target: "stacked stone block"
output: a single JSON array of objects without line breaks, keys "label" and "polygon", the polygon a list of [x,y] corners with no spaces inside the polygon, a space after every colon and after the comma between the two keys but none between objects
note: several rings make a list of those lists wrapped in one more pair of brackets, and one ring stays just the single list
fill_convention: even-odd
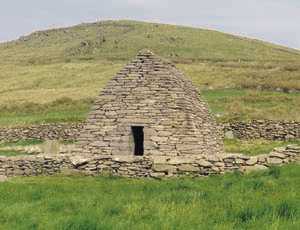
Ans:
[{"label": "stacked stone block", "polygon": [[131,127],[136,126],[140,126],[144,127],[144,134],[145,138],[144,145],[145,156],[176,156],[193,155],[195,156],[203,154],[210,155],[223,153],[223,148],[222,141],[218,126],[210,114],[206,104],[199,98],[198,91],[189,80],[170,63],[162,60],[149,51],[145,51],[138,54],[135,60],[129,64],[114,77],[102,91],[100,95],[97,99],[89,115],[85,126],[78,139],[79,143],[76,153],[80,155],[85,154],[108,155],[133,155],[133,144]]},{"label": "stacked stone block", "polygon": [[[227,134],[239,139],[258,139],[279,140],[300,139],[300,122],[294,121],[282,121],[260,120],[255,120],[247,122],[235,121],[225,124],[218,124],[220,127],[221,135],[223,136]],[[11,142],[26,139],[56,140],[75,141],[78,137],[84,126],[84,123],[57,123],[53,124],[48,124],[34,125],[23,127],[0,127],[0,142]]]},{"label": "stacked stone block", "polygon": [[83,123],[56,123],[52,124],[45,124],[35,125],[20,127],[0,127],[0,142],[13,142],[21,140],[31,139],[50,140],[63,140],[67,141],[72,140],[76,140],[78,136],[84,125]]},{"label": "stacked stone block", "polygon": [[73,155],[47,155],[14,157],[0,157],[0,179],[4,180],[6,177],[23,176],[51,175],[63,172],[74,173],[79,172],[88,175],[111,175],[129,177],[146,177],[153,178],[191,176],[206,176],[216,174],[222,174],[226,172],[231,172],[235,171],[246,172],[266,169],[273,165],[282,165],[294,162],[299,162],[300,158],[300,146],[294,145],[275,149],[269,154],[254,156],[247,156],[240,154],[200,155],[197,158],[191,157],[151,156],[140,156],[140,157],[121,155],[87,155],[83,156]]},{"label": "stacked stone block", "polygon": [[242,139],[258,139],[279,140],[300,139],[300,122],[294,121],[282,121],[260,120],[254,120],[247,122],[234,122],[227,124],[223,125],[223,129],[225,133],[231,132],[235,138]]}]

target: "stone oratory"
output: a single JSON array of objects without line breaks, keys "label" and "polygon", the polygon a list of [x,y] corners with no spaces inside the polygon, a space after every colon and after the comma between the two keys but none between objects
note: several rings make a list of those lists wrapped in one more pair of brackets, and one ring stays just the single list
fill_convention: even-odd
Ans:
[{"label": "stone oratory", "polygon": [[78,142],[77,153],[81,155],[87,154],[120,156],[147,157],[165,157],[169,159],[185,157],[196,159],[204,155],[217,155],[223,152],[222,139],[217,125],[210,113],[206,104],[199,96],[199,92],[192,84],[173,64],[158,57],[148,50],[142,50],[134,60],[112,78],[96,99],[88,118],[86,124],[81,133]]},{"label": "stone oratory", "polygon": [[197,90],[187,78],[170,63],[159,58],[149,51],[141,51],[136,58],[113,78],[97,97],[91,112],[76,144],[76,148],[67,153],[34,155],[13,157],[0,157],[0,182],[5,180],[9,177],[18,176],[52,175],[56,173],[69,172],[78,172],[90,175],[106,174],[129,177],[147,177],[158,178],[183,175],[204,176],[235,171],[249,171],[266,169],[272,165],[280,165],[291,162],[299,162],[300,156],[300,146],[288,146],[284,148],[276,148],[269,154],[264,154],[257,156],[247,156],[240,154],[227,154],[223,152],[222,136],[216,123],[210,114],[206,104],[202,101]]}]

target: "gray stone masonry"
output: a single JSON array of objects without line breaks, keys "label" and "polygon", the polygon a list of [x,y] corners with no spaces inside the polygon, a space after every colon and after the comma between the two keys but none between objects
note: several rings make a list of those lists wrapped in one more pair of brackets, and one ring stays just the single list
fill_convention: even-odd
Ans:
[{"label": "gray stone masonry", "polygon": [[25,126],[15,127],[0,127],[0,142],[13,142],[21,140],[33,139],[48,140],[59,140],[72,141],[76,140],[78,136],[84,125],[83,123],[55,123],[51,124],[45,124]]},{"label": "gray stone masonry", "polygon": [[231,131],[235,138],[242,139],[258,139],[277,140],[281,140],[300,139],[300,122],[292,121],[282,121],[260,120],[254,120],[247,122],[233,122],[223,125],[223,129],[225,134]]},{"label": "gray stone masonry", "polygon": [[190,176],[206,176],[216,174],[222,174],[226,172],[239,171],[246,172],[266,169],[272,165],[281,165],[293,162],[299,162],[300,158],[300,146],[291,145],[289,146],[275,149],[269,154],[254,156],[253,157],[237,154],[201,155],[180,157],[162,156],[147,156],[105,155],[86,155],[82,156],[65,154],[11,157],[0,157],[0,181],[5,181],[7,177],[24,176],[51,175],[64,172],[73,173],[80,173],[88,175],[105,175],[109,174],[117,176],[130,177],[147,177],[152,178]]},{"label": "gray stone masonry", "polygon": [[192,155],[217,155],[223,153],[223,144],[220,130],[212,116],[210,114],[206,104],[199,98],[198,91],[189,80],[170,63],[159,58],[149,51],[141,51],[136,58],[114,77],[101,92],[97,98],[87,120],[85,125],[78,138],[79,144],[76,153],[79,155],[87,155],[91,154],[100,155],[117,155],[132,156],[134,153],[134,145],[133,136],[131,128],[134,126],[142,126],[144,129],[144,156],[167,156],[174,157]]},{"label": "gray stone masonry", "polygon": [[[244,122],[233,121],[230,123],[222,124],[218,124],[224,135],[240,139],[258,139],[279,140],[300,139],[300,122],[294,121],[282,121],[260,120],[252,120],[254,121]],[[84,123],[57,123],[53,124],[48,124],[34,125],[22,127],[0,127],[0,142],[10,142],[27,139],[56,140],[74,141],[78,138],[80,131],[84,128]]]}]

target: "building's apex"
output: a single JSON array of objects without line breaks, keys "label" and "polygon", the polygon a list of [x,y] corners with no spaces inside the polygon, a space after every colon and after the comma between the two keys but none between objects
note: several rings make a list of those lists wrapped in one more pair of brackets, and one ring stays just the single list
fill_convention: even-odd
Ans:
[{"label": "building's apex", "polygon": [[155,55],[151,50],[147,49],[142,49],[144,50],[140,50],[138,53],[138,56],[154,56]]}]

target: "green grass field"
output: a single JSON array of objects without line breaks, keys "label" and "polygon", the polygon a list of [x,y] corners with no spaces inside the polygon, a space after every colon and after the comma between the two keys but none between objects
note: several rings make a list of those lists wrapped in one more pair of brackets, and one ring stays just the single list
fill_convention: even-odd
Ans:
[{"label": "green grass field", "polygon": [[252,156],[254,155],[267,154],[271,152],[274,148],[281,147],[294,144],[300,145],[300,140],[280,141],[275,141],[259,139],[251,140],[230,139],[225,139],[224,142],[225,151],[229,153],[239,153]]},{"label": "green grass field", "polygon": [[5,43],[0,43],[0,126],[19,125],[24,125],[47,122],[71,122],[84,120],[89,109],[91,102],[111,77],[136,55],[138,51],[144,48],[149,48],[162,57],[170,59],[176,63],[178,68],[186,74],[202,92],[203,97],[208,101],[209,105],[220,121],[226,121],[232,119],[244,120],[257,118],[264,119],[299,120],[300,108],[300,51],[287,48],[256,40],[239,37],[215,31],[177,26],[127,21],[107,21],[89,24],[84,24],[73,27],[37,32],[16,41]]},{"label": "green grass field", "polygon": [[19,156],[30,155],[30,154],[23,152],[18,151],[6,150],[0,150],[0,156],[13,157]]},{"label": "green grass field", "polygon": [[290,165],[280,168],[273,168],[267,171],[254,173],[242,176],[237,173],[198,179],[170,179],[161,181],[145,179],[122,179],[111,177],[84,177],[78,176],[68,177],[64,176],[25,178],[15,178],[0,184],[0,229],[10,230],[27,229],[70,229],[74,230],[93,229],[222,229],[272,229],[277,230],[298,229],[300,222],[300,180],[299,165]]},{"label": "green grass field", "polygon": [[0,148],[3,147],[9,147],[26,146],[31,146],[35,145],[42,144],[44,141],[37,139],[28,139],[26,140],[21,140],[14,142],[0,142]]},{"label": "green grass field", "polygon": [[30,139],[28,140],[20,140],[16,142],[4,142],[0,143],[0,156],[5,156],[9,157],[16,156],[29,155],[31,154],[20,151],[10,150],[5,150],[1,149],[1,148],[10,147],[27,146],[33,146],[38,144],[42,144],[43,142],[43,141],[35,139]]}]

